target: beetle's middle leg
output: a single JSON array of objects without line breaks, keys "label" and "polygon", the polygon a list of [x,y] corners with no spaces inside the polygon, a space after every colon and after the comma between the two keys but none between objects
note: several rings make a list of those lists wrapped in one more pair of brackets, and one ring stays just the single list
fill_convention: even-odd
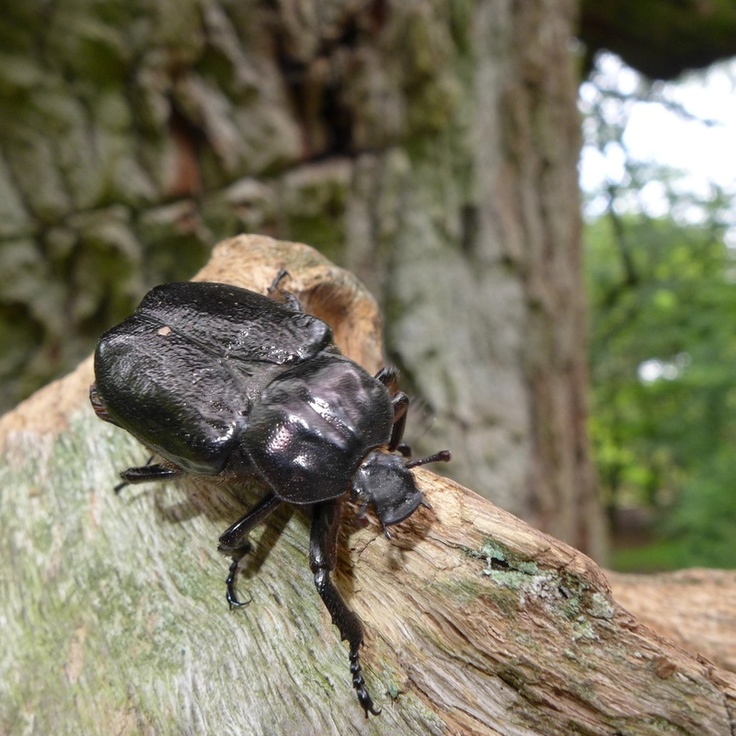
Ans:
[{"label": "beetle's middle leg", "polygon": [[247,603],[238,599],[234,588],[240,560],[250,551],[251,546],[248,540],[249,533],[257,526],[282,503],[273,493],[268,493],[247,513],[225,530],[219,539],[218,551],[231,556],[232,560],[226,580],[226,598],[231,609],[245,605]]},{"label": "beetle's middle leg", "polygon": [[359,650],[363,642],[363,629],[359,617],[346,605],[330,578],[330,573],[335,569],[337,557],[337,535],[339,527],[342,507],[341,502],[335,500],[315,504],[313,508],[313,518],[310,536],[310,567],[314,575],[315,584],[318,592],[331,617],[333,624],[339,629],[342,639],[348,641],[350,649],[349,657],[354,689],[367,718],[369,712],[376,715],[381,711],[376,709],[363,679],[359,657]]}]

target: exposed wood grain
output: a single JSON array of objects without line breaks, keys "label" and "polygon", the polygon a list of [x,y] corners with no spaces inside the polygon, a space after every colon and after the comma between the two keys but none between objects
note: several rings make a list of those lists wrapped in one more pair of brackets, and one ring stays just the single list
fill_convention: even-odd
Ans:
[{"label": "exposed wood grain", "polygon": [[[4,527],[0,540],[0,733],[171,734],[191,733],[394,734],[684,734],[721,736],[736,733],[736,676],[683,649],[632,615],[613,597],[605,575],[587,556],[537,531],[468,490],[420,468],[415,473],[432,509],[421,509],[386,541],[375,522],[359,529],[346,522],[336,582],[365,623],[368,638],[362,656],[368,685],[384,713],[366,722],[351,689],[346,651],[314,591],[307,563],[308,527],[304,511],[278,513],[256,537],[256,549],[240,583],[253,600],[247,609],[229,613],[223,598],[227,561],[215,553],[217,536],[259,493],[209,479],[187,480],[161,488],[135,487],[114,497],[115,470],[144,461],[147,453],[121,431],[97,421],[86,401],[92,366],[87,360],[73,374],[41,391],[0,420],[0,510]],[[380,357],[378,315],[358,283],[305,246],[242,237],[217,247],[211,267],[199,277],[265,289],[277,269],[286,265],[293,277],[289,285],[316,312],[330,317],[345,348],[373,368]]]}]

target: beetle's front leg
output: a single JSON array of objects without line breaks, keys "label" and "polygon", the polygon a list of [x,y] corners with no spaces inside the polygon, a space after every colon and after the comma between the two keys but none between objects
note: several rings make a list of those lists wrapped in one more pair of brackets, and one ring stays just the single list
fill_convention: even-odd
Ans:
[{"label": "beetle's front leg", "polygon": [[231,556],[232,560],[226,580],[226,598],[231,609],[248,604],[238,599],[234,589],[240,560],[250,551],[251,546],[248,540],[248,534],[282,503],[273,493],[269,493],[247,513],[232,525],[220,536],[218,550],[223,553]]},{"label": "beetle's front leg", "polygon": [[329,612],[333,623],[339,629],[342,639],[348,641],[350,648],[349,657],[354,689],[367,718],[369,712],[377,716],[381,710],[376,710],[363,680],[359,656],[359,650],[363,642],[363,629],[359,617],[346,605],[330,578],[330,573],[335,570],[337,555],[337,539],[342,507],[342,502],[333,500],[314,505],[310,539],[310,566],[318,593]]},{"label": "beetle's front leg", "polygon": [[407,446],[401,443],[405,429],[410,401],[408,395],[398,389],[398,370],[394,367],[382,367],[374,377],[385,385],[389,391],[394,411],[392,431],[388,446],[389,451],[399,450],[404,456],[410,456],[411,452]]}]

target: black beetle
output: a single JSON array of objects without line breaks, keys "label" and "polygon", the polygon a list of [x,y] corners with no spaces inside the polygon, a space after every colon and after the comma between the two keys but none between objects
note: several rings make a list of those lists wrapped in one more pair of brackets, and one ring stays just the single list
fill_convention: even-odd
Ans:
[{"label": "black beetle", "polygon": [[209,476],[219,475],[260,481],[269,490],[259,503],[221,534],[219,550],[233,557],[225,587],[230,608],[241,605],[234,588],[239,561],[249,550],[248,533],[283,502],[312,507],[309,561],[317,589],[342,637],[348,640],[353,685],[365,714],[378,714],[362,677],[358,653],[364,637],[360,619],[344,602],[329,577],[336,564],[337,533],[344,499],[349,496],[360,504],[360,515],[371,505],[384,528],[408,518],[424,500],[408,469],[429,462],[450,460],[447,450],[426,458],[411,460],[402,440],[409,400],[396,386],[397,371],[385,367],[375,377],[341,354],[326,323],[304,312],[295,296],[278,287],[286,272],[280,271],[266,296],[222,283],[172,283],[156,287],[147,294],[134,314],[101,336],[94,356],[95,382],[90,389],[91,404],[99,418],[125,429],[163,459],[159,462],[122,471],[123,484],[169,479],[187,473]]}]

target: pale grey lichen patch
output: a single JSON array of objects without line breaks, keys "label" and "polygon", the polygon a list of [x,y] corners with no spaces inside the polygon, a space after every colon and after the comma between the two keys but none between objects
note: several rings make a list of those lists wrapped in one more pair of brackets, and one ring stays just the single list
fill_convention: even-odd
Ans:
[{"label": "pale grey lichen patch", "polygon": [[590,619],[585,616],[581,615],[572,624],[572,638],[574,642],[582,641],[595,641],[599,638],[594,629]]},{"label": "pale grey lichen patch", "polygon": [[481,570],[482,575],[490,577],[499,584],[517,590],[531,586],[541,590],[541,578],[548,577],[547,573],[540,572],[538,565],[533,561],[523,559],[511,553],[508,549],[493,541],[488,540],[480,549],[476,550],[468,548],[464,550],[467,556],[485,561],[485,567]]},{"label": "pale grey lichen patch", "polygon": [[615,613],[615,608],[611,599],[598,592],[594,592],[590,597],[589,608],[588,612],[591,617],[607,620],[611,620]]},{"label": "pale grey lichen patch", "polygon": [[597,627],[613,618],[615,611],[612,601],[601,592],[595,591],[584,581],[557,569],[542,569],[535,561],[523,558],[493,540],[488,540],[478,549],[465,549],[466,556],[484,562],[480,575],[493,581],[498,588],[514,591],[517,595],[516,601],[519,611],[541,604],[548,610],[558,613],[561,622],[569,631],[572,643],[598,641]]}]

